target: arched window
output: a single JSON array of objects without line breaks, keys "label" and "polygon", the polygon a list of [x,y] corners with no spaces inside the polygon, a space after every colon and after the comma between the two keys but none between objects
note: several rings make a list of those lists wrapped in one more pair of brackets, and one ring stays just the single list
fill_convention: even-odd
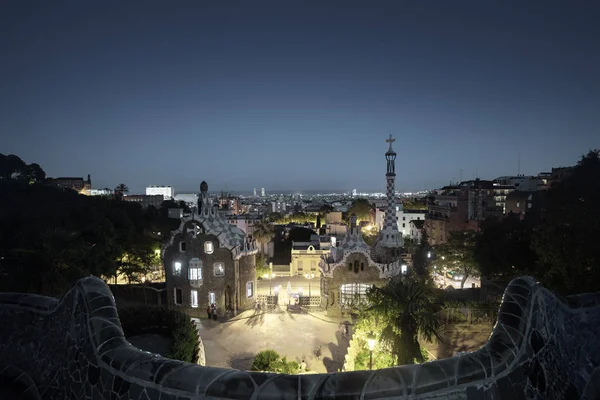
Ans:
[{"label": "arched window", "polygon": [[359,264],[358,260],[355,260],[354,263],[354,272],[357,273],[359,272]]},{"label": "arched window", "polygon": [[212,242],[210,241],[206,241],[204,244],[204,252],[207,254],[212,254],[214,251],[214,247]]},{"label": "arched window", "polygon": [[364,271],[364,263],[361,262],[360,265],[360,270],[363,271]]}]

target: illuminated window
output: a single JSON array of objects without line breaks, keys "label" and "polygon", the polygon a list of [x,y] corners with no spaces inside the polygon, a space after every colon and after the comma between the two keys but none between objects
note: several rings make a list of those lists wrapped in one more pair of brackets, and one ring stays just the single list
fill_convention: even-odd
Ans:
[{"label": "illuminated window", "polygon": [[216,294],[214,292],[210,292],[208,297],[209,305],[216,304]]},{"label": "illuminated window", "polygon": [[339,300],[340,304],[353,304],[362,303],[366,302],[366,291],[372,286],[367,284],[352,283],[350,284],[345,284],[340,286],[339,295]]},{"label": "illuminated window", "polygon": [[220,262],[216,262],[213,266],[215,276],[224,276],[224,263]]},{"label": "illuminated window", "polygon": [[201,260],[197,258],[194,258],[189,261],[188,274],[188,279],[192,282],[197,284],[201,284],[202,282],[202,264]]},{"label": "illuminated window", "polygon": [[193,308],[197,308],[198,306],[198,291],[196,290],[191,290],[190,295],[191,303],[191,307]]},{"label": "illuminated window", "polygon": [[214,247],[212,242],[210,241],[206,241],[204,244],[204,250],[206,254],[212,254],[214,251]]},{"label": "illuminated window", "polygon": [[182,266],[181,262],[177,261],[173,263],[173,275],[177,276],[181,275],[181,270]]},{"label": "illuminated window", "polygon": [[253,282],[247,282],[246,286],[247,298],[252,298],[253,296]]}]

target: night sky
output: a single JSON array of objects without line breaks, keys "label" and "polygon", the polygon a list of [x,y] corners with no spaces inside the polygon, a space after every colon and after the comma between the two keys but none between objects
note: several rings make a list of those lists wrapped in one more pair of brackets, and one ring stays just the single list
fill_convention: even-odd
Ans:
[{"label": "night sky", "polygon": [[488,179],[516,173],[520,153],[520,173],[532,174],[575,163],[584,152],[600,145],[600,1],[523,1],[490,0],[336,1],[331,0],[161,1],[50,1],[4,0],[0,12],[0,153],[19,155],[26,163],[38,162],[50,176],[91,176],[95,188],[112,187],[124,181],[135,194],[151,184],[172,185],[179,192],[193,191],[205,179],[212,190],[316,190],[385,191],[385,139],[391,132],[396,138],[398,191],[430,189],[463,177]]}]

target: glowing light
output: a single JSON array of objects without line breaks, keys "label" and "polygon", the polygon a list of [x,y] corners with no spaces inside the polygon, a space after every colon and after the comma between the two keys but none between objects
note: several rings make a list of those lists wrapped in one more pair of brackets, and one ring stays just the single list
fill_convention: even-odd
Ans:
[{"label": "glowing light", "polygon": [[370,335],[369,336],[367,339],[367,342],[369,350],[372,351],[373,351],[374,348],[376,343],[376,339],[374,336]]}]

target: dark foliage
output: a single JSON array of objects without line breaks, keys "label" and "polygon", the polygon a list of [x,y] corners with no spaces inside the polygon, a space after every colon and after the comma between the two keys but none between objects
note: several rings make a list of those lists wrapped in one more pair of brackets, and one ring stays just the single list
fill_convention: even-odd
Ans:
[{"label": "dark foliage", "polygon": [[134,307],[119,310],[119,317],[126,337],[147,334],[159,334],[163,336],[168,337],[172,340],[172,345],[169,357],[174,359],[192,363],[196,363],[198,359],[198,341],[196,328],[188,316],[178,311],[172,310],[162,307]]},{"label": "dark foliage", "polygon": [[60,297],[78,278],[91,275],[111,278],[119,271],[129,276],[149,268],[155,250],[159,248],[159,236],[153,235],[159,218],[143,210],[139,204],[117,201],[104,197],[78,195],[74,191],[41,184],[33,184],[23,181],[2,179],[0,183],[0,271],[2,275],[0,290],[5,291],[27,292]]}]

